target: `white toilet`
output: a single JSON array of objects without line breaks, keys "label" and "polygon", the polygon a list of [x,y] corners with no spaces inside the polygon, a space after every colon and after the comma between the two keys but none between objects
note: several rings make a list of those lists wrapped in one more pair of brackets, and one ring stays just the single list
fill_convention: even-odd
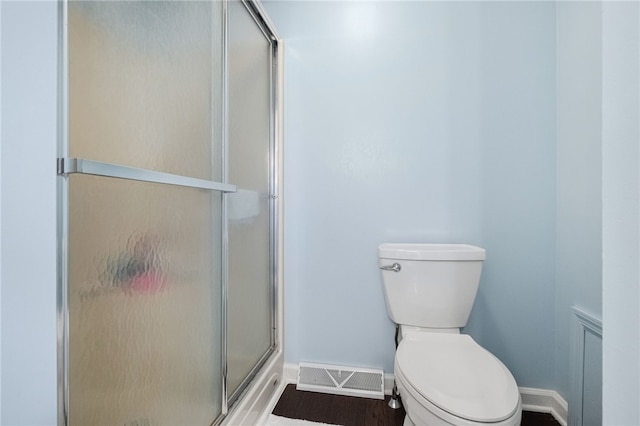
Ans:
[{"label": "white toilet", "polygon": [[386,304],[389,315],[399,327],[399,342],[395,358],[395,380],[407,413],[403,425],[516,426],[521,423],[521,400],[517,385],[512,375],[502,362],[468,336],[460,333],[460,328],[466,326],[476,295],[486,250],[474,246],[459,244],[380,244],[379,249],[379,266],[382,271]]}]

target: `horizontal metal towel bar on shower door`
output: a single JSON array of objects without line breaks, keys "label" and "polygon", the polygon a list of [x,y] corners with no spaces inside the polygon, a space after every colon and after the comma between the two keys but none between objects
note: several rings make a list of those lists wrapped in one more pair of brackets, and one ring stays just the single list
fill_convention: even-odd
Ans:
[{"label": "horizontal metal towel bar on shower door", "polygon": [[84,174],[118,178],[141,181],[205,189],[231,193],[237,192],[237,186],[218,182],[144,169],[112,164],[79,158],[57,158],[57,172],[59,175],[80,174]]}]

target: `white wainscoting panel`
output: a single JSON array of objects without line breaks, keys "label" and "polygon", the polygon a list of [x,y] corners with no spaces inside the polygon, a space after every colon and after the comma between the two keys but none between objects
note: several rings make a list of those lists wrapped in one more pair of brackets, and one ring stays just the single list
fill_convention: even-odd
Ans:
[{"label": "white wainscoting panel", "polygon": [[573,339],[571,349],[572,356],[571,361],[571,381],[572,385],[570,399],[571,409],[569,413],[569,426],[576,426],[602,424],[602,321],[579,308],[572,307],[573,314],[572,335]]}]

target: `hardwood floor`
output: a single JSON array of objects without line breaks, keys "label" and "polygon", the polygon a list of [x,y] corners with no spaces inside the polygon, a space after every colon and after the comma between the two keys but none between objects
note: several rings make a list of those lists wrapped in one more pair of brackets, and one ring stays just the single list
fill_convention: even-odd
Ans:
[{"label": "hardwood floor", "polygon": [[[326,394],[296,390],[295,385],[291,384],[286,387],[273,412],[276,416],[347,426],[401,426],[404,420],[405,412],[403,408],[392,410],[387,404],[389,397],[383,400]],[[536,413],[524,411],[521,426],[559,426],[559,424],[550,414]]]},{"label": "hardwood floor", "polygon": [[560,425],[551,414],[523,411],[523,414],[521,426],[560,426]]},{"label": "hardwood floor", "polygon": [[303,391],[297,391],[294,384],[290,384],[286,388],[273,411],[275,415],[285,417],[346,426],[370,426],[403,425],[405,412],[403,408],[396,410],[390,408],[387,404],[389,397],[384,400],[335,395]]}]

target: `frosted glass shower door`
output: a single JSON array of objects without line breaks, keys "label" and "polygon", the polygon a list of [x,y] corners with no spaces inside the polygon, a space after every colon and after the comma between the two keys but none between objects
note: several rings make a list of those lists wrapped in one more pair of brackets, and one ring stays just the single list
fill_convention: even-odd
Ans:
[{"label": "frosted glass shower door", "polygon": [[70,425],[119,425],[126,426],[179,425],[209,425],[222,415],[222,381],[223,304],[222,293],[222,191],[210,189],[222,181],[223,29],[222,2],[213,1],[70,1],[66,3],[68,29],[68,147],[62,148],[59,170],[63,180],[62,200],[68,205],[64,216],[66,324],[66,419]]},{"label": "frosted glass shower door", "polygon": [[220,216],[221,195],[204,190],[74,174],[69,181],[69,258],[68,262],[69,350],[69,425],[126,425],[137,426],[168,425],[209,425],[220,413],[221,400],[220,353],[221,325],[220,270],[220,223],[211,219]]},{"label": "frosted glass shower door", "polygon": [[274,344],[273,330],[274,324],[272,253],[273,238],[271,230],[273,218],[272,205],[273,201],[270,196],[272,166],[271,89],[272,46],[270,42],[243,3],[239,1],[230,1],[229,6],[229,39],[228,62],[229,118],[229,181],[238,186],[238,193],[228,195],[228,349],[228,393],[233,400],[251,374],[269,354]]}]

